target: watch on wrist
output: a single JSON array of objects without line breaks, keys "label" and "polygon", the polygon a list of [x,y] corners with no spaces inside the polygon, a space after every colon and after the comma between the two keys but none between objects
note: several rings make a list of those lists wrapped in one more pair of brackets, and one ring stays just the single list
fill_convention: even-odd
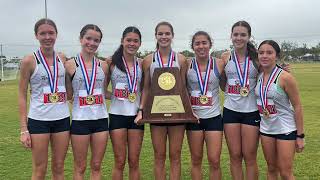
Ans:
[{"label": "watch on wrist", "polygon": [[305,136],[305,134],[303,133],[301,134],[297,134],[296,137],[301,138],[303,139]]},{"label": "watch on wrist", "polygon": [[142,113],[143,111],[143,109],[142,108],[138,108],[137,111],[138,114],[140,110]]}]

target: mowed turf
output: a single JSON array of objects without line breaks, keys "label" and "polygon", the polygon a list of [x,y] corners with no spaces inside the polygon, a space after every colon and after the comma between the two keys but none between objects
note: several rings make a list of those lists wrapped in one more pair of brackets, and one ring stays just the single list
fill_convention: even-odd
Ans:
[{"label": "mowed turf", "polygon": [[[304,117],[306,140],[306,146],[304,152],[300,154],[296,154],[294,166],[294,173],[297,180],[304,179],[320,179],[320,97],[320,85],[319,81],[320,75],[320,64],[292,64],[292,74],[297,78],[304,111]],[[0,82],[0,164],[0,179],[6,180],[19,179],[30,179],[32,170],[32,166],[31,151],[23,148],[20,143],[19,138],[20,137],[18,107],[17,99],[18,95],[18,80],[13,81]],[[149,126],[146,124],[142,151],[140,161],[142,176],[143,179],[154,179],[153,174],[153,151],[151,142]],[[182,152],[182,179],[191,179],[190,174],[190,155],[186,137],[185,137]],[[113,164],[113,153],[110,138],[103,163],[103,179],[111,179],[111,172]],[[231,179],[229,171],[229,160],[227,148],[224,140],[221,158],[221,166],[223,175],[223,179]],[[66,179],[72,179],[73,161],[71,145],[70,145],[65,163],[65,171]],[[266,179],[266,163],[264,159],[260,145],[259,147],[258,160],[260,179]],[[203,169],[204,175],[204,179],[208,179],[208,163],[206,159],[206,155],[204,155]],[[50,166],[50,159],[49,157],[47,179],[51,179]],[[89,179],[89,172],[90,168],[88,165],[85,179]],[[126,164],[125,175],[125,179],[128,179],[128,168]],[[169,162],[167,159],[167,171]]]}]

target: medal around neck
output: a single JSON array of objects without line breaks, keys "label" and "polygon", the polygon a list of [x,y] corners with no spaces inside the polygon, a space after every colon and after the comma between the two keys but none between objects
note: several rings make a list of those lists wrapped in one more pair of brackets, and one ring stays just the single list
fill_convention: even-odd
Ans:
[{"label": "medal around neck", "polygon": [[266,119],[270,118],[270,114],[268,110],[269,109],[263,109],[263,117]]},{"label": "medal around neck", "polygon": [[246,87],[241,87],[240,90],[240,95],[244,97],[247,97],[249,93],[249,89]]},{"label": "medal around neck", "polygon": [[59,102],[58,87],[58,65],[58,58],[55,54],[55,52],[53,52],[53,72],[51,72],[49,64],[46,58],[43,54],[40,48],[38,51],[34,53],[35,57],[40,61],[44,68],[47,74],[49,84],[50,88],[49,100],[51,103],[55,103]]},{"label": "medal around neck", "polygon": [[136,101],[136,94],[134,93],[129,93],[128,96],[129,103],[130,102],[132,103]]},{"label": "medal around neck", "polygon": [[90,95],[86,97],[86,103],[89,105],[91,105],[95,103],[95,96],[91,95]]},{"label": "medal around neck", "polygon": [[134,61],[133,70],[133,74],[131,77],[130,70],[130,69],[124,57],[122,57],[122,60],[125,67],[127,80],[128,84],[128,101],[132,103],[135,102],[136,98],[137,87],[138,81],[138,65],[139,65],[137,60],[136,59],[135,57]]},{"label": "medal around neck", "polygon": [[95,81],[96,83],[97,72],[97,68],[98,64],[96,59],[94,56],[92,60],[92,65],[91,78],[89,78],[89,77],[86,66],[82,57],[81,54],[78,54],[77,59],[79,60],[80,68],[81,66],[81,71],[83,75],[84,83],[85,81],[85,86],[87,93],[86,102],[88,105],[92,105],[95,104],[95,96],[93,95],[94,91]]},{"label": "medal around neck", "polygon": [[207,95],[208,87],[208,85],[212,68],[211,68],[213,65],[213,59],[210,57],[209,57],[206,68],[204,80],[203,80],[200,69],[199,65],[196,58],[193,58],[192,61],[193,66],[197,76],[197,79],[198,83],[201,93],[199,100],[201,104],[205,105],[206,104],[209,102],[209,99]]},{"label": "medal around neck", "polygon": [[263,86],[264,84],[264,75],[263,73],[259,79],[260,83],[259,92],[259,97],[261,102],[262,110],[263,108],[262,113],[263,117],[266,119],[270,118],[270,113],[268,109],[268,92],[271,85],[274,81],[276,77],[281,71],[281,69],[279,70],[280,69],[276,66],[275,66],[272,71],[268,78],[268,80],[265,86]]},{"label": "medal around neck", "polygon": [[232,58],[235,64],[236,69],[240,84],[241,88],[240,87],[240,92],[239,92],[242,97],[247,97],[249,93],[249,87],[248,89],[249,83],[249,56],[247,56],[245,57],[245,61],[243,69],[243,71],[242,71],[239,60],[238,59],[237,55],[235,51],[233,51],[232,56]]},{"label": "medal around neck", "polygon": [[52,103],[57,103],[59,101],[59,97],[58,93],[51,93],[49,96],[49,101]]}]

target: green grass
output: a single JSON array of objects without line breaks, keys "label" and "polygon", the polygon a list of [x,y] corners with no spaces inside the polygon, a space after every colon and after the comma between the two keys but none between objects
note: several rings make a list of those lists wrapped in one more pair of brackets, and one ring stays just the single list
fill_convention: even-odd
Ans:
[{"label": "green grass", "polygon": [[[292,64],[292,71],[298,82],[304,110],[304,116],[306,140],[306,144],[305,151],[301,154],[296,154],[294,166],[295,175],[297,180],[304,179],[320,179],[320,118],[320,86],[319,82],[320,74],[320,64]],[[10,81],[0,82],[0,130],[1,134],[0,139],[0,179],[8,180],[15,179],[30,179],[32,166],[31,159],[31,151],[23,148],[19,141],[19,119],[17,103],[18,87],[18,80]],[[153,151],[150,136],[149,126],[146,127],[140,163],[142,175],[143,179],[153,179],[153,174],[152,170],[153,164]],[[182,154],[182,179],[190,179],[190,156],[188,146],[185,138]],[[109,140],[106,154],[103,163],[103,179],[110,179],[111,171],[113,164],[113,154],[110,140]],[[221,164],[223,175],[223,179],[230,179],[228,151],[224,142],[221,158]],[[72,152],[70,146],[65,163],[65,171],[66,179],[72,179]],[[260,146],[258,156],[258,160],[260,179],[265,179],[266,165]],[[203,164],[204,176],[208,180],[208,162],[204,160]],[[50,179],[50,165],[48,165],[48,179]],[[86,179],[88,179],[89,166],[86,173]],[[126,166],[125,176],[127,180],[128,175]]]}]

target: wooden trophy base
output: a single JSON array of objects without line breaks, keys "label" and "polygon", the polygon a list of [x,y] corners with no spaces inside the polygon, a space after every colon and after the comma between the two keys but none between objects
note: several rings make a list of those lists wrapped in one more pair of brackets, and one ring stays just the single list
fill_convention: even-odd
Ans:
[{"label": "wooden trophy base", "polygon": [[150,89],[149,96],[145,105],[143,113],[143,118],[140,123],[195,123],[199,120],[193,115],[189,98],[187,92],[186,87],[183,86],[180,74],[179,68],[175,67],[170,68],[156,68],[153,75],[152,80],[152,85]]}]

